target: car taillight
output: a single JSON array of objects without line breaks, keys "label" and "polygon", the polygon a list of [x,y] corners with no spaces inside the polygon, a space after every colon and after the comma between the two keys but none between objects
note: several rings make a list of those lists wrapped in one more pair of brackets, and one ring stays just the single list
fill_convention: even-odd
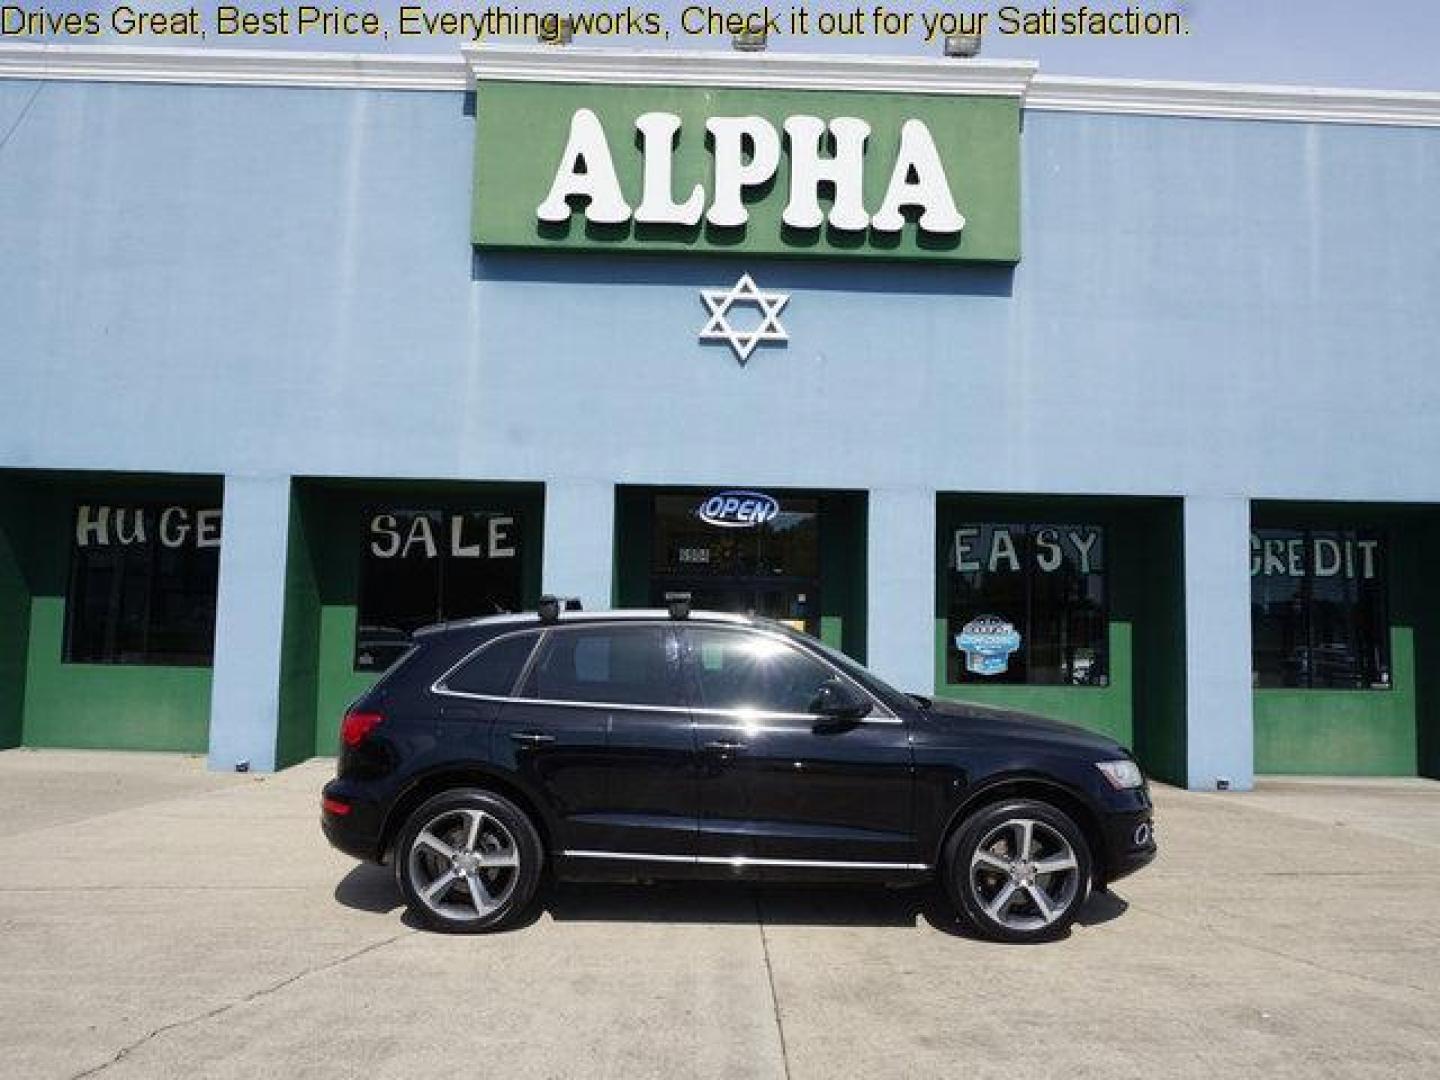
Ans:
[{"label": "car taillight", "polygon": [[346,714],[341,725],[341,738],[344,745],[350,747],[358,746],[384,719],[383,715],[376,713],[351,711]]},{"label": "car taillight", "polygon": [[349,814],[352,809],[351,805],[338,799],[327,796],[322,798],[322,806],[325,811],[338,816],[344,816]]}]

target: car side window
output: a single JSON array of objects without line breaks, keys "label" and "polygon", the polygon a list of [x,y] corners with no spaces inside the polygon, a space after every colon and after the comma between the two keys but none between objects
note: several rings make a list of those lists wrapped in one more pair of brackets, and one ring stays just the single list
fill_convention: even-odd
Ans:
[{"label": "car side window", "polygon": [[445,679],[443,688],[454,692],[499,697],[509,697],[539,637],[539,633],[524,633],[503,637],[484,647]]},{"label": "car side window", "polygon": [[755,633],[692,626],[686,629],[699,708],[795,714],[807,714],[821,684],[835,676],[828,666],[781,639]]},{"label": "car side window", "polygon": [[528,676],[520,696],[533,699],[589,703],[673,706],[682,705],[676,670],[676,649],[668,629],[660,626],[596,626],[579,628],[557,628],[548,633]]}]

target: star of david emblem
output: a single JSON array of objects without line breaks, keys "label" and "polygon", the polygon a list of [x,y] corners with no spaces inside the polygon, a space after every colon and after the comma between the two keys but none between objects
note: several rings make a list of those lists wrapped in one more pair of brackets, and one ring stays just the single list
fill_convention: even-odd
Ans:
[{"label": "star of david emblem", "polygon": [[[788,333],[779,321],[780,312],[789,301],[789,294],[761,291],[747,272],[729,289],[701,289],[701,298],[710,313],[709,319],[699,332],[699,341],[723,341],[729,343],[742,367],[761,342],[788,342]],[[729,322],[730,311],[737,305],[757,307],[761,317],[759,325],[752,329],[738,329]]]}]

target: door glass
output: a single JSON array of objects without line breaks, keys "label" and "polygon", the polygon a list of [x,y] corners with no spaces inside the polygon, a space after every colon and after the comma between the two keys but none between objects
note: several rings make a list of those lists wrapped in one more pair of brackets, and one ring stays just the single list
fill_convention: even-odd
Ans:
[{"label": "door glass", "polygon": [[691,627],[688,632],[699,704],[703,708],[807,715],[820,685],[835,676],[825,664],[777,638],[740,631]]},{"label": "door glass", "polygon": [[667,629],[657,626],[599,626],[595,627],[554,629],[548,633],[520,696],[543,700],[614,704],[677,706],[683,705],[674,674],[675,648]]}]

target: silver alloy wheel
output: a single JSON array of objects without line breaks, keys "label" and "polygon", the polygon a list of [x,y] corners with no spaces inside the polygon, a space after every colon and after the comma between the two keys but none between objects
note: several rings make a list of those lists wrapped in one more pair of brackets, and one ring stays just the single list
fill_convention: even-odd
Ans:
[{"label": "silver alloy wheel", "polygon": [[1046,928],[1067,912],[1080,891],[1079,862],[1071,845],[1057,829],[1041,820],[1015,817],[998,824],[987,833],[975,849],[969,868],[968,885],[977,902],[992,919],[1009,930],[1034,932]]},{"label": "silver alloy wheel", "polygon": [[471,922],[492,915],[504,906],[514,891],[520,873],[520,852],[511,831],[493,815],[473,808],[446,809],[429,820],[417,834],[408,852],[407,871],[412,888],[430,910],[446,919]]}]

